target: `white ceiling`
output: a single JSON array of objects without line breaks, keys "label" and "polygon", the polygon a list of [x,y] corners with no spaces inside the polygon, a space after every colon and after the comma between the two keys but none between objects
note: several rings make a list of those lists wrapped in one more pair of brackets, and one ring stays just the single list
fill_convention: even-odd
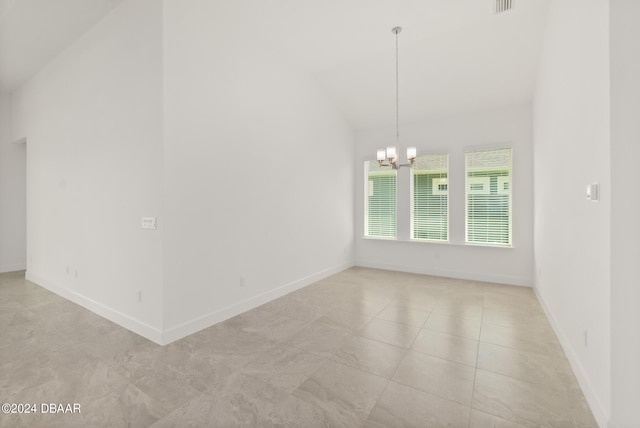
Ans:
[{"label": "white ceiling", "polygon": [[[514,10],[498,15],[494,13],[495,0],[208,0],[220,2],[220,10],[234,27],[234,36],[267,44],[312,73],[356,130],[395,122],[395,37],[390,30],[398,24],[404,28],[399,36],[400,54],[400,121],[411,121],[427,116],[449,114],[525,103],[531,100],[536,77],[549,0],[514,0]],[[0,0],[0,89],[12,90],[39,70],[52,58],[117,4],[121,0]]]}]

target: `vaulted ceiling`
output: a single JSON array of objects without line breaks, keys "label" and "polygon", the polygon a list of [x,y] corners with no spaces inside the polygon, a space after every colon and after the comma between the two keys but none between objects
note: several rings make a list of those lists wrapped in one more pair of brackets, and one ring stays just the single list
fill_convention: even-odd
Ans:
[{"label": "vaulted ceiling", "polygon": [[[318,81],[354,128],[361,129],[392,123],[395,119],[395,38],[390,29],[398,24],[404,28],[399,37],[400,83],[400,121],[412,121],[428,116],[450,114],[525,103],[531,100],[536,78],[549,0],[513,0],[513,10],[495,14],[495,0],[200,0],[164,0],[169,1],[219,1],[221,11],[234,26],[234,35],[248,40],[257,39],[290,58],[291,62],[309,71]],[[120,0],[0,0],[0,90],[13,91],[118,4]]]}]

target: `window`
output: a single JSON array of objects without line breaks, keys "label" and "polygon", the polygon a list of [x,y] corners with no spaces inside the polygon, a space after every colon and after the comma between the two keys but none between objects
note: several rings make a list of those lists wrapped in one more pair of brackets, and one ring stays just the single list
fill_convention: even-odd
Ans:
[{"label": "window", "polygon": [[466,180],[465,184],[466,212],[466,242],[475,243],[510,246],[512,242],[512,197],[511,176],[512,154],[511,148],[476,151],[465,153],[465,172]]},{"label": "window", "polygon": [[386,167],[380,167],[376,161],[367,161],[365,164],[365,236],[371,237],[392,238],[396,238],[396,171]]},{"label": "window", "polygon": [[412,169],[411,190],[411,237],[415,239],[448,241],[448,154],[435,154],[417,157]]}]

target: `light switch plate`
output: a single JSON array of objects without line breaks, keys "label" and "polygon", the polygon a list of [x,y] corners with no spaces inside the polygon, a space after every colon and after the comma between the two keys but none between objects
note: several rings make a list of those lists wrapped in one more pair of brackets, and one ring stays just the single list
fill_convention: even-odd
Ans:
[{"label": "light switch plate", "polygon": [[599,200],[599,185],[596,183],[592,184],[590,184],[586,186],[586,199],[594,202]]},{"label": "light switch plate", "polygon": [[142,217],[141,222],[141,227],[144,229],[156,229],[156,217]]}]

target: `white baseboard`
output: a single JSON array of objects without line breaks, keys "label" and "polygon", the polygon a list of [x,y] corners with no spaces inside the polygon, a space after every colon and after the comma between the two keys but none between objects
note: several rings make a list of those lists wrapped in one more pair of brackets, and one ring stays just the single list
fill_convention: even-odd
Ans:
[{"label": "white baseboard", "polygon": [[25,262],[20,264],[4,265],[0,265],[0,273],[4,273],[18,271],[26,270],[26,266]]},{"label": "white baseboard", "polygon": [[165,345],[247,311],[318,281],[353,266],[353,262],[347,262],[342,264],[323,270],[281,286],[266,292],[199,317],[166,330],[163,335],[162,344]]},{"label": "white baseboard", "polygon": [[51,281],[33,274],[27,271],[25,275],[26,279],[87,309],[125,328],[158,344],[162,345],[162,331],[157,329],[134,318],[67,288],[59,286]]},{"label": "white baseboard", "polygon": [[532,287],[533,283],[532,278],[527,278],[483,273],[454,270],[439,269],[389,264],[374,262],[363,260],[356,260],[356,266],[380,269],[420,274],[439,276],[453,278],[464,279],[505,284]]},{"label": "white baseboard", "polygon": [[326,269],[240,302],[234,304],[163,331],[146,324],[127,315],[67,288],[58,285],[44,278],[38,276],[27,271],[25,277],[29,280],[56,294],[69,300],[135,333],[161,345],[165,345],[232,317],[261,305],[353,266],[353,262],[349,261],[331,268]]},{"label": "white baseboard", "polygon": [[549,307],[536,287],[534,287],[535,293],[555,333],[572,368],[574,374],[591,409],[594,416],[600,427],[614,427],[616,425],[609,421],[609,417],[605,411],[596,394],[589,378],[584,368],[578,358],[574,350]]}]

